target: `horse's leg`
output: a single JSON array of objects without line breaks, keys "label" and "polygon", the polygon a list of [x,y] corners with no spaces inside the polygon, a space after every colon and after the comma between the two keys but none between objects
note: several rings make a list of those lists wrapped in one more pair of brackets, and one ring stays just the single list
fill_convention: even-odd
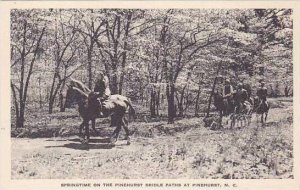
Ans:
[{"label": "horse's leg", "polygon": [[118,125],[116,129],[116,138],[115,136],[116,141],[118,141],[120,133],[122,126],[122,121],[121,121],[117,123],[119,124]]},{"label": "horse's leg", "polygon": [[116,135],[117,131],[117,127],[118,128],[117,126],[111,135],[110,139],[111,138],[115,138],[113,137]]},{"label": "horse's leg", "polygon": [[264,114],[262,112],[261,117],[261,122],[263,126],[264,120],[263,114],[264,116]]},{"label": "horse's leg", "polygon": [[218,128],[221,127],[222,127],[222,123],[223,113],[221,109],[220,114],[220,122]]},{"label": "horse's leg", "polygon": [[265,123],[267,121],[268,111],[265,113]]},{"label": "horse's leg", "polygon": [[122,121],[122,125],[125,131],[126,135],[125,139],[128,140],[129,138],[129,133],[128,122],[126,118],[124,117]]},{"label": "horse's leg", "polygon": [[125,140],[127,140],[127,145],[130,145],[131,144],[130,141],[129,133],[128,122],[126,118],[124,116],[123,120],[122,125],[123,123],[123,127],[125,131],[126,135]]},{"label": "horse's leg", "polygon": [[233,113],[231,117],[232,117],[231,122],[230,128],[232,129],[235,125],[235,121],[236,117],[234,113]]},{"label": "horse's leg", "polygon": [[[112,143],[114,138],[116,143],[117,140],[119,135],[119,133],[121,129],[121,122],[119,120],[118,118],[118,120],[113,122],[116,122],[113,124],[116,124],[116,127],[112,134],[110,138],[111,140]],[[116,117],[115,119],[117,119]]]},{"label": "horse's leg", "polygon": [[88,143],[90,139],[89,128],[89,122],[86,122],[85,127],[85,131],[86,139],[85,143]]},{"label": "horse's leg", "polygon": [[247,115],[247,119],[248,123],[247,121],[247,126],[250,126],[251,122],[251,117],[252,119],[251,115]]},{"label": "horse's leg", "polygon": [[95,122],[96,124],[95,119],[96,121],[95,117],[93,120],[92,118],[92,128],[96,135],[98,135],[99,134],[95,127]]},{"label": "horse's leg", "polygon": [[247,117],[246,115],[243,116],[244,122],[244,126],[242,127],[244,127],[248,126],[248,122]]},{"label": "horse's leg", "polygon": [[125,109],[124,112],[119,113],[119,114],[117,118],[117,122],[116,135],[116,141],[118,141],[119,135],[123,125],[124,128],[125,124],[124,121],[125,123],[124,117],[125,119]]},{"label": "horse's leg", "polygon": [[240,129],[242,126],[242,119],[241,115],[238,115],[237,120],[238,120],[237,123],[237,129]]},{"label": "horse's leg", "polygon": [[117,141],[119,137],[119,133],[121,129],[121,125],[118,124],[116,128],[112,134],[110,138],[111,143],[112,142],[116,142]]},{"label": "horse's leg", "polygon": [[83,139],[84,137],[82,133],[82,130],[85,124],[85,121],[84,121],[80,124],[79,129],[79,137]]},{"label": "horse's leg", "polygon": [[248,115],[248,126],[250,126],[252,119],[252,111],[251,109]]}]

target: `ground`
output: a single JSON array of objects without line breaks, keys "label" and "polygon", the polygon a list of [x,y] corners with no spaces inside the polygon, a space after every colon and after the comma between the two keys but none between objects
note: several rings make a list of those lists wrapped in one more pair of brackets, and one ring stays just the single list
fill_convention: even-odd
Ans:
[{"label": "ground", "polygon": [[[239,129],[227,129],[213,130],[204,127],[203,118],[193,118],[178,120],[173,126],[164,122],[148,122],[142,121],[132,122],[128,125],[132,131],[131,144],[127,146],[127,141],[121,139],[114,146],[109,143],[106,135],[111,133],[113,129],[106,124],[99,124],[101,136],[93,136],[89,145],[81,144],[75,132],[66,129],[63,136],[57,136],[57,132],[52,133],[54,137],[34,138],[24,138],[25,133],[17,135],[13,132],[12,136],[19,136],[12,138],[12,179],[21,179],[35,178],[44,179],[102,179],[111,178],[134,179],[148,178],[159,179],[167,178],[171,179],[180,178],[188,179],[209,178],[241,179],[266,178],[293,178],[293,154],[292,143],[293,136],[292,113],[292,99],[282,99],[272,102],[268,122],[263,126],[259,125],[254,117],[250,126]],[[61,123],[61,128],[66,127],[68,123]]]}]

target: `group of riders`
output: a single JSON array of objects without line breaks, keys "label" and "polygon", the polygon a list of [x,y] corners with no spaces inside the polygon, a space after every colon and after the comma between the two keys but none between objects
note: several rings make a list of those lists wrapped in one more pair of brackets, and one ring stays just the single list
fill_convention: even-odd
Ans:
[{"label": "group of riders", "polygon": [[[225,107],[230,107],[234,108],[232,112],[238,113],[242,112],[242,110],[247,106],[245,105],[249,104],[253,105],[254,103],[253,99],[250,97],[251,93],[251,89],[245,89],[245,85],[242,83],[238,83],[236,92],[233,88],[233,87],[228,79],[225,79],[225,84],[222,90],[223,99],[224,101]],[[261,80],[259,86],[257,90],[256,97],[258,100],[259,105],[265,105],[268,103],[266,102],[267,96],[267,89],[265,86],[265,82]]]},{"label": "group of riders", "polygon": [[[224,100],[225,107],[230,107],[235,108],[232,110],[236,113],[240,113],[245,108],[247,104],[249,104],[253,105],[254,103],[250,96],[251,94],[251,90],[249,89],[245,90],[245,85],[242,83],[238,83],[237,88],[235,91],[229,79],[226,79],[222,91],[223,100]],[[109,80],[107,76],[102,72],[100,72],[97,77],[96,80],[94,90],[93,92],[89,94],[88,100],[89,104],[97,104],[96,106],[100,108],[99,110],[98,108],[98,114],[100,117],[103,116],[102,109],[102,102],[109,98],[111,96],[111,92],[109,86]],[[259,104],[264,105],[266,104],[267,94],[267,88],[265,87],[265,83],[262,79],[259,86],[257,90],[256,97],[258,100]]]}]

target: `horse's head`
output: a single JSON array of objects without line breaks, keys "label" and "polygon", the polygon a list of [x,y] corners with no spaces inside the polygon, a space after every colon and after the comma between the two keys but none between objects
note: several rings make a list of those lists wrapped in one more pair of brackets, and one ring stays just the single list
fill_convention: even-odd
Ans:
[{"label": "horse's head", "polygon": [[223,95],[218,91],[214,92],[213,93],[214,106],[218,109],[220,109],[220,108],[223,104]]},{"label": "horse's head", "polygon": [[72,104],[81,102],[85,100],[87,100],[88,96],[89,91],[90,92],[88,88],[84,86],[81,82],[76,81],[75,79],[71,79],[67,85],[66,83],[65,98],[65,106],[66,108],[70,108]]},{"label": "horse's head", "polygon": [[259,98],[257,96],[253,98],[253,107],[256,108],[259,104]]},{"label": "horse's head", "polygon": [[212,93],[213,95],[214,100],[217,101],[222,101],[223,99],[223,95],[218,91]]}]

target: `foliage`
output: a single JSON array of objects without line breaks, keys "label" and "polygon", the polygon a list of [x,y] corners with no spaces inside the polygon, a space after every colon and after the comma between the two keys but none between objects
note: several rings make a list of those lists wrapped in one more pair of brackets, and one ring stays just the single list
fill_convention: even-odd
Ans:
[{"label": "foliage", "polygon": [[26,105],[30,107],[37,102],[42,110],[47,103],[50,114],[59,102],[60,111],[65,111],[61,94],[66,82],[71,76],[82,81],[91,88],[99,71],[103,71],[108,75],[112,92],[129,96],[138,104],[149,107],[151,116],[155,117],[168,112],[169,122],[174,122],[174,117],[185,115],[187,110],[193,107],[195,115],[204,110],[210,111],[211,98],[211,92],[221,88],[225,78],[230,79],[234,86],[242,81],[250,84],[255,91],[258,82],[262,79],[266,82],[270,95],[277,96],[283,95],[288,96],[292,94],[293,62],[292,64],[293,38],[292,11],[288,9],[164,9],[157,10],[122,9],[32,9],[28,10],[11,10],[11,64],[13,107],[18,118],[17,110],[25,110]]}]

